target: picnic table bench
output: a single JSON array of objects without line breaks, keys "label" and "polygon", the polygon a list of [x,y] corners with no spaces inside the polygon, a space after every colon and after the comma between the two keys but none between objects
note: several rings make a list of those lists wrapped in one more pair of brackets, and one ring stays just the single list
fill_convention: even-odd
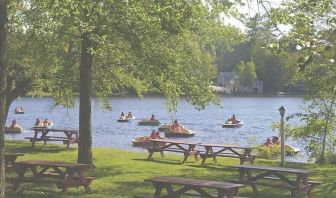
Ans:
[{"label": "picnic table bench", "polygon": [[[79,132],[78,130],[68,129],[58,129],[42,127],[34,127],[30,129],[34,131],[34,136],[32,137],[25,137],[25,139],[29,139],[32,144],[33,148],[34,147],[36,142],[43,141],[44,143],[44,145],[46,145],[48,141],[59,141],[63,142],[63,144],[67,145],[67,150],[70,146],[70,144],[78,144]],[[47,135],[50,133],[60,133],[65,135],[63,136],[57,136]],[[40,133],[40,137],[39,135]]]},{"label": "picnic table bench", "polygon": [[64,193],[68,188],[73,187],[83,186],[86,192],[90,192],[89,186],[94,178],[95,177],[88,177],[84,175],[84,171],[90,167],[86,164],[75,163],[57,162],[52,161],[34,160],[28,161],[22,161],[14,163],[14,169],[17,174],[17,177],[10,177],[6,179],[13,184],[13,191],[16,191],[21,183],[55,183],[60,190],[61,188]]},{"label": "picnic table bench", "polygon": [[250,162],[252,165],[257,156],[252,154],[252,150],[255,148],[250,147],[246,147],[236,146],[221,144],[205,144],[201,143],[203,144],[199,144],[199,146],[203,146],[205,148],[205,152],[199,152],[199,154],[202,159],[201,167],[202,166],[204,166],[207,158],[213,158],[214,163],[217,163],[217,157],[222,157],[239,158],[240,160],[240,164],[242,164],[245,162]]},{"label": "picnic table bench", "polygon": [[[161,176],[161,177],[150,178],[143,181],[147,182],[151,182],[154,186],[155,190],[153,197],[156,198],[177,198],[183,195],[189,195],[201,197],[214,198],[234,198],[238,191],[240,187],[245,187],[245,185],[237,184],[233,183],[212,181],[195,179],[180,177]],[[216,191],[216,194],[211,194],[205,190],[208,189],[212,189]],[[152,197],[150,196],[142,196],[138,195],[134,197]],[[163,191],[165,188],[167,193],[163,196]],[[173,186],[178,188],[174,189]]]},{"label": "picnic table bench", "polygon": [[153,143],[152,147],[147,148],[147,149],[149,153],[147,160],[152,159],[152,157],[155,152],[159,152],[161,153],[161,157],[165,157],[164,154],[165,151],[170,152],[183,153],[184,155],[183,163],[187,160],[189,156],[194,156],[196,161],[198,160],[197,154],[198,152],[195,148],[198,143],[181,141],[169,139],[148,139]]},{"label": "picnic table bench", "polygon": [[17,158],[17,157],[22,156],[24,155],[20,153],[12,153],[6,152],[5,155],[5,166],[6,168],[10,168],[14,166],[12,165],[14,165]]},{"label": "picnic table bench", "polygon": [[230,180],[228,181],[244,184],[248,184],[252,186],[253,192],[257,192],[257,185],[262,185],[275,187],[289,189],[291,192],[291,197],[295,198],[299,192],[303,192],[307,193],[308,197],[312,198],[312,191],[315,186],[322,184],[321,182],[317,181],[310,181],[309,176],[314,172],[309,170],[289,168],[277,167],[268,166],[250,165],[240,165],[235,167],[239,169],[239,180]]}]

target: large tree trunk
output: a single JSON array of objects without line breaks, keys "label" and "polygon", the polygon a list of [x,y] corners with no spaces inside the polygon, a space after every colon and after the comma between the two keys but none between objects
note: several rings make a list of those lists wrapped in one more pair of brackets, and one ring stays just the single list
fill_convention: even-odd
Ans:
[{"label": "large tree trunk", "polygon": [[7,65],[6,58],[7,44],[6,46],[7,26],[8,21],[7,16],[7,0],[0,0],[0,198],[4,198],[5,196],[5,170],[4,163],[5,165],[4,156],[4,151],[5,147],[4,142],[4,137],[5,125],[7,114],[6,101],[7,79]]},{"label": "large tree trunk", "polygon": [[80,95],[79,130],[79,139],[78,158],[78,162],[88,164],[93,166],[92,157],[92,143],[91,122],[91,90],[92,76],[91,71],[92,73],[93,55],[89,51],[92,47],[92,43],[89,39],[89,35],[85,33],[82,36],[81,62],[80,63]]}]

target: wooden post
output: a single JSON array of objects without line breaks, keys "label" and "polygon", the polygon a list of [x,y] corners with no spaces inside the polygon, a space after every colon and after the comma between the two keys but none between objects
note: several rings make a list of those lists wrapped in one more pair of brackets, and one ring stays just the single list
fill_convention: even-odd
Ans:
[{"label": "wooden post", "polygon": [[281,137],[281,166],[284,167],[285,165],[285,139],[284,122],[284,117],[286,110],[282,105],[279,109],[279,110],[281,117],[280,129]]}]

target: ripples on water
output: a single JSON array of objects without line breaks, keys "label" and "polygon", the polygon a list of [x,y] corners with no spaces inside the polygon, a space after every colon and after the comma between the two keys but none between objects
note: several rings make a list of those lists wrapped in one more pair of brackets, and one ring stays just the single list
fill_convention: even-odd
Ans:
[{"label": "ripples on water", "polygon": [[[212,105],[208,106],[204,111],[198,111],[183,100],[179,103],[177,114],[178,121],[187,128],[196,132],[196,135],[187,140],[205,143],[217,143],[243,145],[258,145],[263,143],[269,137],[278,134],[271,129],[272,124],[280,120],[278,108],[283,105],[287,108],[286,116],[292,113],[299,112],[302,104],[302,98],[296,97],[222,97],[222,108]],[[167,123],[171,121],[166,109],[166,99],[158,97],[147,97],[143,99],[135,98],[120,98],[114,97],[110,99],[113,110],[111,111],[103,110],[98,103],[92,102],[92,122],[93,144],[96,147],[109,147],[133,150],[140,150],[131,146],[131,139],[144,135],[149,135],[152,130],[158,127],[144,126],[138,126],[136,122],[143,118],[149,118],[152,113],[163,123]],[[55,128],[67,128],[78,129],[78,112],[78,100],[77,98],[75,108],[67,109],[60,106],[50,111],[50,107],[52,104],[52,98],[34,98],[27,97],[15,100],[11,105],[7,121],[8,126],[14,118],[19,123],[23,125],[25,131],[21,134],[6,134],[6,139],[22,139],[28,136],[32,136],[32,132],[29,130],[35,122],[36,118],[47,118],[53,121]],[[222,128],[222,125],[233,114],[245,122],[243,128]],[[116,121],[122,111],[126,114],[130,111],[136,116],[136,120],[128,123],[120,123]],[[27,109],[27,114],[13,114],[15,107],[23,107]],[[288,139],[288,143],[303,150],[303,145]]]}]

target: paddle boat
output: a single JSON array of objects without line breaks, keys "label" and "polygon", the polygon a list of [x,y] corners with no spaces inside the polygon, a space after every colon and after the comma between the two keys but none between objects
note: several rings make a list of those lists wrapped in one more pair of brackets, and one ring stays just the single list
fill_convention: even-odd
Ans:
[{"label": "paddle boat", "polygon": [[160,125],[160,121],[155,119],[154,120],[150,119],[144,119],[140,121],[139,120],[138,125],[156,126]]},{"label": "paddle boat", "polygon": [[165,135],[165,137],[191,137],[195,135],[195,132],[193,132],[189,130],[184,128],[180,128],[179,130],[174,130],[171,128],[169,128],[164,131]]},{"label": "paddle boat", "polygon": [[5,127],[5,133],[21,133],[22,131],[22,127],[17,127],[13,128],[9,127]]},{"label": "paddle boat", "polygon": [[14,113],[15,114],[23,114],[27,111],[25,109],[21,108],[17,108],[19,107],[15,108]]},{"label": "paddle boat", "polygon": [[163,132],[164,131],[168,129],[169,127],[170,129],[171,124],[165,124],[161,125],[158,129],[158,130]]},{"label": "paddle boat", "polygon": [[243,126],[244,124],[242,120],[238,120],[240,121],[237,121],[237,123],[233,124],[232,121],[227,121],[221,126],[224,128],[238,128]]},{"label": "paddle boat", "polygon": [[[170,129],[173,125],[173,123],[171,124],[164,124],[160,126],[159,126],[158,130],[162,132],[163,132]],[[180,127],[183,128],[184,128],[183,125],[179,124]]]},{"label": "paddle boat", "polygon": [[129,122],[135,119],[134,115],[132,118],[120,119],[117,120],[117,122]]},{"label": "paddle boat", "polygon": [[[135,147],[142,147],[147,148],[152,147],[152,143],[153,144],[150,140],[149,142],[150,137],[148,136],[143,136],[133,139],[132,140],[132,145]],[[166,143],[162,143],[161,145],[160,143],[160,146],[164,146],[165,144]],[[164,138],[159,138],[162,139],[166,139]]]},{"label": "paddle boat", "polygon": [[285,145],[285,149],[286,155],[290,156],[294,156],[300,152],[300,149],[290,145]]}]

